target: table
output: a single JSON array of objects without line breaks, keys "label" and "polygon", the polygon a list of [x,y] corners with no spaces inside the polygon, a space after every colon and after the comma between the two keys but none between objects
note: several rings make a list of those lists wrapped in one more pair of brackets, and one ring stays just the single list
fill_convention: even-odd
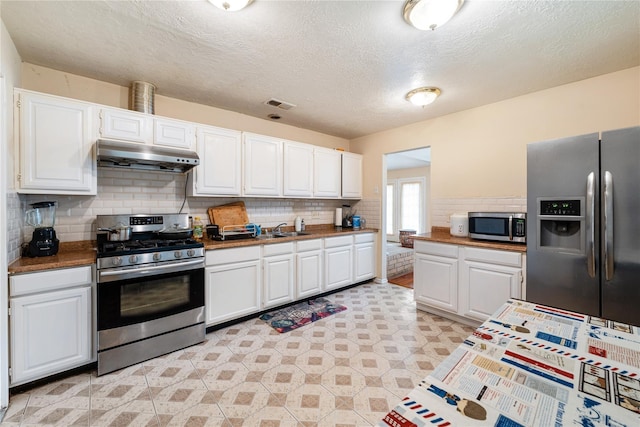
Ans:
[{"label": "table", "polygon": [[379,422],[378,426],[487,426],[506,427],[529,426],[640,426],[640,328],[591,316],[518,300],[510,299],[502,306]]}]

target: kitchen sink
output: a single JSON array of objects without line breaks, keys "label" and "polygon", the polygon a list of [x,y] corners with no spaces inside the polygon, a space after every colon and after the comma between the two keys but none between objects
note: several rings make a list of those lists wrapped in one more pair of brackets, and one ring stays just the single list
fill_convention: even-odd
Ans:
[{"label": "kitchen sink", "polygon": [[280,232],[272,233],[273,237],[278,238],[286,237],[290,237],[303,236],[309,235],[312,233],[304,232],[298,232],[292,231],[294,232]]}]

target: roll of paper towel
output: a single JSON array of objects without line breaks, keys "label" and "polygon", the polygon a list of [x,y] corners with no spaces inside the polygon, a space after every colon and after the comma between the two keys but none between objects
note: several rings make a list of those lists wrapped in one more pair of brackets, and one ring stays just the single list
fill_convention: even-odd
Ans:
[{"label": "roll of paper towel", "polygon": [[342,208],[336,208],[335,215],[335,221],[334,225],[337,226],[342,226]]}]

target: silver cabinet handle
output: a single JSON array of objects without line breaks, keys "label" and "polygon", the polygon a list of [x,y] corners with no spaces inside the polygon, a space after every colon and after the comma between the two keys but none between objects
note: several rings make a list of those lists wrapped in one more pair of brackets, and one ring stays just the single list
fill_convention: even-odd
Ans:
[{"label": "silver cabinet handle", "polygon": [[594,172],[588,173],[587,182],[587,196],[586,201],[587,207],[586,211],[587,233],[587,265],[588,273],[591,278],[595,278],[596,273],[595,258],[595,181],[595,176]]},{"label": "silver cabinet handle", "polygon": [[604,244],[604,254],[605,280],[612,280],[614,273],[614,253],[613,242],[614,238],[613,209],[613,179],[612,175],[609,171],[605,171],[603,191],[604,197],[603,203],[604,207],[604,228],[603,232]]}]

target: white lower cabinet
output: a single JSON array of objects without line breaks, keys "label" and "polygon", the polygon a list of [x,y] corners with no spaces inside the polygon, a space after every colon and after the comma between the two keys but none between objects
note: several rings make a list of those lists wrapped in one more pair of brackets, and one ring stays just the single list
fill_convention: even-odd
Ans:
[{"label": "white lower cabinet", "polygon": [[10,384],[14,386],[42,378],[90,363],[96,357],[93,342],[92,289],[93,283],[92,266],[54,270],[10,276],[10,363],[11,367]]},{"label": "white lower cabinet", "polygon": [[325,258],[325,290],[331,290],[354,283],[352,281],[353,238],[352,234],[347,236],[325,238],[324,260]]},{"label": "white lower cabinet", "polygon": [[323,268],[324,264],[323,259],[323,239],[314,239],[312,240],[305,240],[297,242],[296,265],[296,298],[300,299],[320,293],[323,288]]},{"label": "white lower cabinet", "polygon": [[205,284],[205,314],[207,326],[212,326],[253,314],[270,308],[284,305],[328,291],[351,285],[375,277],[375,233],[359,233],[332,237],[311,239],[225,249],[215,249],[206,251]]},{"label": "white lower cabinet", "polygon": [[375,277],[376,254],[375,251],[375,235],[372,233],[368,233],[364,234],[358,234],[354,235],[354,253],[353,282],[355,283],[370,279]]},{"label": "white lower cabinet", "polygon": [[429,242],[414,241],[414,297],[416,302],[424,304],[454,313],[458,312],[458,247],[454,245],[447,245]]},{"label": "white lower cabinet", "polygon": [[509,298],[522,298],[523,256],[520,252],[477,248],[415,240],[414,245],[415,250],[414,267],[414,296],[419,308],[471,324],[481,323],[486,320]]},{"label": "white lower cabinet", "polygon": [[224,249],[207,251],[206,256],[205,281],[205,321],[208,326],[241,317],[259,311],[261,307],[261,261],[260,246]]},{"label": "white lower cabinet", "polygon": [[279,244],[265,245],[263,251],[263,287],[264,291],[263,308],[268,308],[288,303],[294,300],[294,273],[295,269],[294,258],[294,242],[288,242]]},{"label": "white lower cabinet", "polygon": [[521,298],[521,284],[522,272],[521,253],[473,248],[465,247],[460,249],[462,254],[460,281],[459,286],[461,315],[485,322],[508,298]]}]

